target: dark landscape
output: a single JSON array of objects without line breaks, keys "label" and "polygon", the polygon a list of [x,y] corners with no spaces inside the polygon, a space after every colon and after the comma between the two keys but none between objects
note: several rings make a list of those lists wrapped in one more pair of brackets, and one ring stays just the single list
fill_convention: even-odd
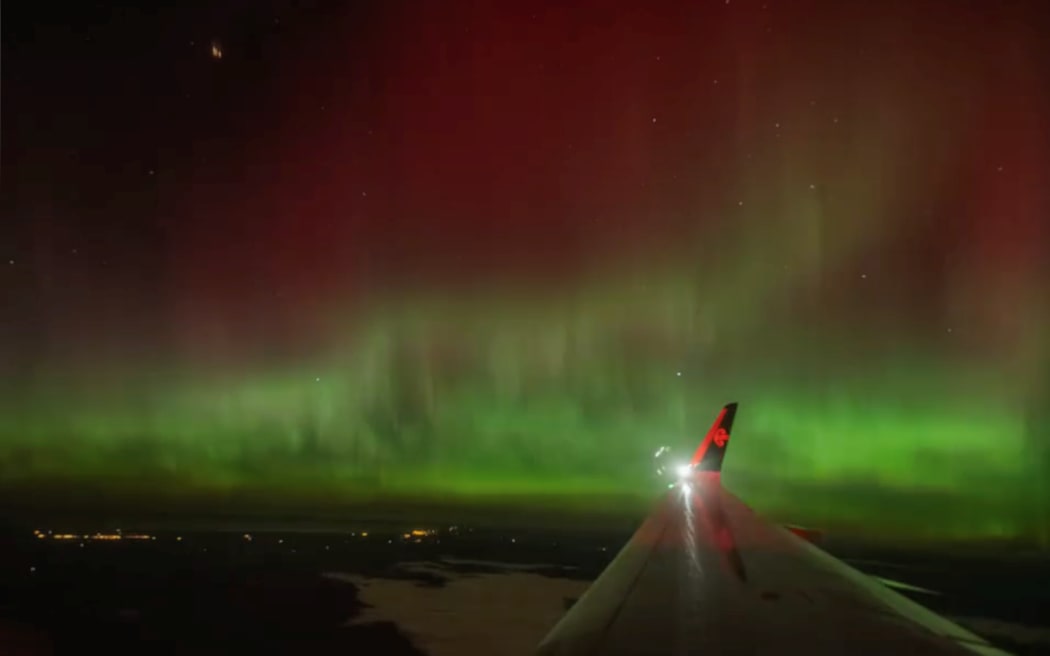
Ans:
[{"label": "dark landscape", "polygon": [[[557,595],[558,580],[572,582],[580,592],[603,570],[630,534],[626,533],[487,530],[481,527],[372,526],[347,526],[346,530],[179,531],[136,532],[133,526],[101,530],[40,528],[8,531],[3,540],[3,573],[0,602],[0,645],[5,654],[79,653],[100,650],[121,653],[144,649],[156,654],[267,653],[283,654],[322,653],[431,654],[426,639],[391,621],[356,621],[371,608],[355,581],[408,582],[421,593],[444,589],[463,578],[483,580],[494,605],[513,606],[521,602],[518,578],[524,573],[536,588],[549,587],[547,615],[556,617],[575,600]],[[927,553],[831,541],[827,549],[870,574],[926,589],[905,594],[940,613],[953,618],[1016,654],[1050,654],[1050,628],[1041,609],[1050,608],[1050,563],[1036,555],[971,552],[948,558]],[[480,631],[486,616],[465,618]],[[450,607],[449,614],[476,612],[473,607]],[[513,636],[517,629],[512,623],[499,629]],[[524,643],[517,653],[530,653],[534,643]],[[464,629],[463,644],[471,644],[470,632]]]}]

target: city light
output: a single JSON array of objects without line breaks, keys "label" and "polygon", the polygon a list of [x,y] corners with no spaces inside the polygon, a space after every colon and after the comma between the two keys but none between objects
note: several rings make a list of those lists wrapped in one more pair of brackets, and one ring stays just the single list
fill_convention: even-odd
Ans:
[{"label": "city light", "polygon": [[[34,530],[33,535],[38,539],[50,539],[58,541],[70,541],[74,540],[83,541],[119,541],[123,540],[144,541],[156,541],[156,536],[148,534],[124,534],[120,532],[112,533],[107,533],[97,532],[89,534],[61,533],[44,532],[39,530]],[[177,538],[181,542],[181,537]]]}]

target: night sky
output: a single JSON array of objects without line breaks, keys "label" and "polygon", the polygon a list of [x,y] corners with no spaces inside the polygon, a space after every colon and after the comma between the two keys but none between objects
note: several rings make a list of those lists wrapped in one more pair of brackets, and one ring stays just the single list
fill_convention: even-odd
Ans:
[{"label": "night sky", "polygon": [[744,499],[779,518],[941,537],[1050,537],[1050,306],[1050,22],[1043,2],[941,1],[696,0],[692,2],[226,2],[205,9],[137,10],[85,3],[71,14],[40,5],[4,9],[2,67],[2,213],[0,221],[0,471],[6,497],[57,507],[129,503],[158,512],[286,510],[308,516],[383,502],[401,508],[424,502],[576,511],[650,499],[660,490],[651,455],[662,444],[690,451],[725,401],[742,404],[725,476]]}]

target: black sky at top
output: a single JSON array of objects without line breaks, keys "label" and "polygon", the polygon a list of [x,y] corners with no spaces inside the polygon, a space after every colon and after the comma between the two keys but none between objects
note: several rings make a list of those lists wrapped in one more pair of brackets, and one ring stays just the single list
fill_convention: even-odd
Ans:
[{"label": "black sky at top", "polygon": [[[2,31],[2,176],[0,250],[6,267],[3,339],[20,345],[15,369],[63,347],[63,340],[47,340],[46,326],[75,321],[88,333],[94,318],[116,313],[138,325],[125,325],[127,332],[163,333],[168,320],[165,295],[178,234],[194,222],[208,223],[188,205],[186,188],[205,188],[207,197],[220,198],[233,192],[232,178],[245,169],[243,152],[255,149],[280,127],[282,94],[288,94],[300,60],[338,37],[354,39],[354,24],[367,36],[370,7],[359,9],[345,3],[230,2],[201,7],[137,8],[109,3],[86,3],[57,7],[33,3],[5,4]],[[213,39],[224,50],[221,62],[210,56]],[[334,19],[344,27],[337,33],[322,29]]]}]

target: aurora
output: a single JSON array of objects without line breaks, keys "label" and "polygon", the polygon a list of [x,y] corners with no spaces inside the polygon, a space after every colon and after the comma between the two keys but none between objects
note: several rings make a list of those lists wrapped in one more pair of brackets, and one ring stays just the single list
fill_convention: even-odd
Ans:
[{"label": "aurora", "polygon": [[[361,9],[283,7],[222,16],[175,10],[145,22],[75,18],[94,38],[71,64],[55,64],[48,52],[74,52],[56,23],[35,38],[5,38],[5,91],[2,268],[5,319],[0,347],[0,474],[9,505],[111,504],[116,497],[154,513],[277,508],[302,515],[351,513],[369,504],[520,508],[569,513],[637,514],[662,486],[649,464],[661,444],[688,453],[725,401],[742,406],[725,477],[756,510],[802,523],[930,538],[1050,540],[1050,222],[1047,74],[1036,4],[885,3],[848,9],[836,3],[664,3],[611,10],[602,2],[529,10],[496,4],[412,7],[395,1]],[[107,58],[107,38],[143,56],[116,63]]]}]

